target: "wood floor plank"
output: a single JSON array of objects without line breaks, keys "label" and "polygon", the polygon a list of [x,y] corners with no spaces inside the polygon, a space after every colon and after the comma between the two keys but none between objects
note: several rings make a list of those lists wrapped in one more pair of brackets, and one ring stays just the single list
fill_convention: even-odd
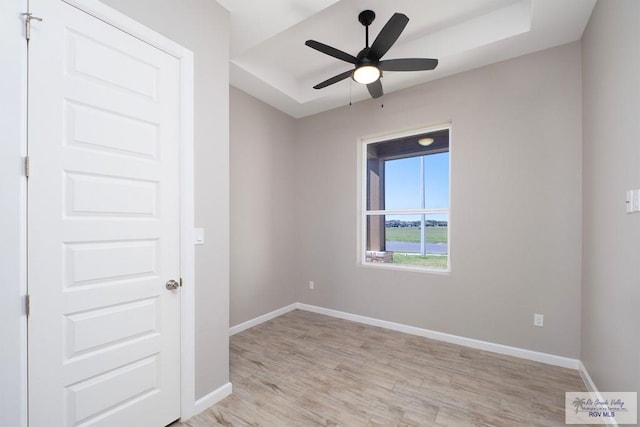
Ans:
[{"label": "wood floor plank", "polygon": [[486,426],[564,426],[564,392],[569,391],[587,391],[577,371],[437,341],[299,310],[295,310],[233,336],[230,341],[230,378],[233,385],[233,394],[195,417],[174,426],[196,427],[221,426]]}]

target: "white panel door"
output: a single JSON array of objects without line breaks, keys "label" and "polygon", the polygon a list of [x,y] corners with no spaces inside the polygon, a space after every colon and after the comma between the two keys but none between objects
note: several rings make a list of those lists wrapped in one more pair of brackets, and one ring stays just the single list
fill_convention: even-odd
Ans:
[{"label": "white panel door", "polygon": [[180,293],[165,289],[168,279],[179,280],[179,101],[179,60],[59,0],[30,0],[31,11],[45,20],[33,24],[29,46],[29,139],[30,173],[28,184],[28,286],[32,301],[29,322],[29,406],[30,426],[163,426],[180,417],[180,311]]}]

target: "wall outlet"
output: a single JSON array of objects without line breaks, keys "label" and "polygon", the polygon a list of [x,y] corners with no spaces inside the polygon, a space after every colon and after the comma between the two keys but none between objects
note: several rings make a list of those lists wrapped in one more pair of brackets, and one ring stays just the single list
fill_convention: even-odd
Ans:
[{"label": "wall outlet", "polygon": [[534,323],[533,321],[534,326],[541,327],[545,326],[544,325],[544,315],[542,314],[536,314],[538,313],[534,314]]},{"label": "wall outlet", "polygon": [[309,281],[309,289],[313,290],[315,287],[314,281]]}]

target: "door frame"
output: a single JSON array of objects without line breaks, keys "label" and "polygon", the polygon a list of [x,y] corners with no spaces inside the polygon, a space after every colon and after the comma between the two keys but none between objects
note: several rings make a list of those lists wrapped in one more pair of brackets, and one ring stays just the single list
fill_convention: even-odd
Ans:
[{"label": "door frame", "polygon": [[3,65],[0,84],[0,128],[3,132],[0,136],[0,221],[0,234],[4,243],[0,246],[0,266],[3,295],[0,299],[0,320],[2,327],[0,354],[0,425],[27,427],[27,326],[24,301],[26,290],[26,181],[22,159],[26,154],[26,115],[27,81],[26,77],[27,53],[23,21],[20,13],[27,11],[27,0],[0,1],[0,37],[3,41],[0,45],[0,61]]},{"label": "door frame", "polygon": [[[0,89],[17,88],[0,106],[12,114],[2,114],[1,122],[4,129],[8,129],[7,137],[16,141],[11,144],[3,144],[0,168],[4,180],[6,174],[7,192],[5,203],[12,208],[18,207],[18,214],[0,209],[0,227],[1,232],[12,231],[6,245],[8,252],[14,250],[13,264],[5,266],[11,285],[9,298],[0,298],[0,310],[5,325],[18,327],[20,338],[7,343],[19,345],[12,349],[10,344],[7,355],[0,353],[3,366],[20,372],[3,386],[0,380],[0,393],[5,396],[16,396],[20,403],[10,409],[10,413],[5,414],[11,425],[28,426],[27,377],[27,333],[24,300],[27,288],[26,279],[26,180],[20,158],[26,155],[26,98],[26,46],[24,36],[24,25],[20,15],[27,10],[26,0],[17,0],[11,4],[4,3],[2,24],[5,20],[11,25],[3,26],[9,34],[9,45],[0,52],[12,63],[20,65],[8,71],[8,75]],[[61,0],[155,47],[176,58],[180,65],[180,187],[180,274],[184,284],[181,289],[180,386],[180,415],[183,420],[196,414],[195,389],[195,313],[194,182],[194,135],[193,131],[194,111],[194,75],[193,52],[104,4],[93,0]]]}]

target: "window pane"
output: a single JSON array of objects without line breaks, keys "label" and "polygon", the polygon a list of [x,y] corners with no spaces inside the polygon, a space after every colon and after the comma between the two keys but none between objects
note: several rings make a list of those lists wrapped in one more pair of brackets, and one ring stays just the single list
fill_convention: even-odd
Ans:
[{"label": "window pane", "polygon": [[410,157],[399,159],[385,161],[384,170],[384,210],[415,209],[422,207],[420,180],[421,181],[420,157]]},{"label": "window pane", "polygon": [[412,214],[410,215],[373,215],[367,216],[367,262],[390,263],[409,266],[418,266],[436,269],[448,269],[448,214],[432,214],[418,215]]},{"label": "window pane", "polygon": [[433,154],[424,156],[425,170],[425,208],[449,208],[449,152]]},{"label": "window pane", "polygon": [[[377,210],[397,210],[427,208],[449,208],[449,152],[433,154],[392,160],[386,160],[384,168],[384,205],[378,208],[368,207]],[[424,205],[420,194],[422,190],[420,185],[422,168],[420,163],[424,160]]]}]

